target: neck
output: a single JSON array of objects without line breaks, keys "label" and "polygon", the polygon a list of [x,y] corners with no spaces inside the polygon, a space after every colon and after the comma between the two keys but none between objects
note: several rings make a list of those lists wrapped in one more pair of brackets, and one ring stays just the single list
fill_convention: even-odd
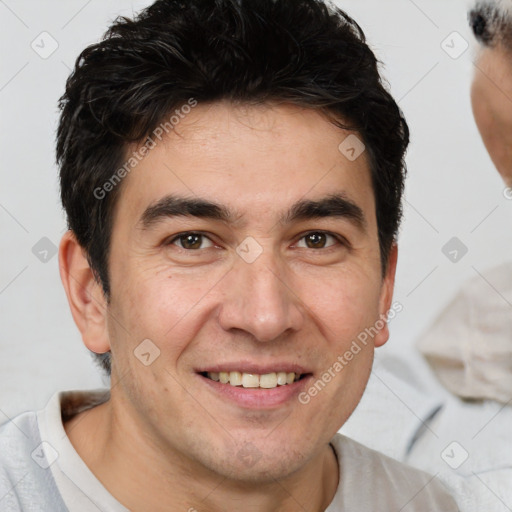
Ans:
[{"label": "neck", "polygon": [[246,482],[227,478],[213,472],[199,463],[169,447],[162,447],[153,438],[150,432],[144,431],[142,423],[128,416],[124,407],[116,407],[112,397],[108,402],[77,415],[65,424],[65,429],[73,446],[92,472],[115,498],[133,512],[147,510],[180,510],[191,512],[239,512],[241,502],[247,512],[289,512],[299,509],[321,512],[325,510],[334,497],[338,484],[338,464],[332,446],[326,445],[301,469],[280,480]]}]

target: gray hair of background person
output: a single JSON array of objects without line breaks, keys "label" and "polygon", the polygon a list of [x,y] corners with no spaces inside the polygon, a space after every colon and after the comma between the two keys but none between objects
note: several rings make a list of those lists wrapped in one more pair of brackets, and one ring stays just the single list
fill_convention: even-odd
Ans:
[{"label": "gray hair of background person", "polygon": [[512,51],[512,0],[497,0],[491,1],[477,2],[475,6],[469,13],[469,20],[475,36],[479,42],[488,47],[495,47],[500,46],[508,50]]}]

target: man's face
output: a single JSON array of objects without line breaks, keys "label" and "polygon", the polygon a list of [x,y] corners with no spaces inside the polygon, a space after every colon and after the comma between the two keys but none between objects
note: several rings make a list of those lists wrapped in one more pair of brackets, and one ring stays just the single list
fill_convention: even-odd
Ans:
[{"label": "man's face", "polygon": [[485,48],[481,52],[477,61],[477,67],[471,93],[474,116],[483,140],[493,162],[508,186],[512,186],[512,55],[500,48],[493,49]]},{"label": "man's face", "polygon": [[[335,373],[331,368],[363,330],[372,326],[390,306],[394,264],[382,280],[374,197],[366,154],[351,162],[337,148],[348,135],[314,111],[288,106],[235,107],[224,102],[194,108],[169,136],[152,149],[124,181],[115,214],[109,261],[111,288],[108,328],[113,358],[112,403],[120,422],[163,453],[175,452],[188,467],[205,468],[234,479],[267,480],[287,476],[314,458],[327,444],[358,404],[371,370],[374,346],[387,341],[387,328],[365,345],[359,342],[360,350]],[[210,379],[220,372],[238,372],[248,386],[258,382],[254,374],[271,374],[261,380],[270,389],[237,387]],[[330,368],[334,376],[306,405],[298,399]],[[304,375],[300,381],[276,387],[275,378],[291,372]],[[176,200],[210,202],[220,207],[181,204],[176,215]],[[155,361],[154,346],[160,351]]]}]

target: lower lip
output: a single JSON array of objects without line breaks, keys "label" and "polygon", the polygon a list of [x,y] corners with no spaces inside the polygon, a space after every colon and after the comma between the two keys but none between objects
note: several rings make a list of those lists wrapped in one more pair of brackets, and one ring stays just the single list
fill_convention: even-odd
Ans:
[{"label": "lower lip", "polygon": [[261,409],[277,407],[287,403],[294,399],[298,401],[298,396],[307,386],[313,375],[308,375],[293,383],[284,385],[269,389],[257,388],[246,388],[239,386],[233,386],[215,381],[201,375],[197,374],[200,379],[215,393],[223,398],[234,402],[239,406],[254,409]]}]

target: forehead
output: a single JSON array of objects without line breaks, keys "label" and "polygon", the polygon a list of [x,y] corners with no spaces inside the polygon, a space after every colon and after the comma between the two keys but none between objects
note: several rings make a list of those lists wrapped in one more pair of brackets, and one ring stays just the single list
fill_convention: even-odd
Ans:
[{"label": "forehead", "polygon": [[485,88],[499,92],[512,98],[512,52],[506,50],[499,46],[494,48],[483,48],[480,52],[477,58],[476,63],[475,84],[482,89]]},{"label": "forehead", "polygon": [[472,101],[476,119],[481,129],[492,129],[485,126],[489,123],[493,126],[492,131],[499,127],[502,131],[499,137],[510,136],[502,130],[508,130],[512,123],[512,54],[500,48],[484,48],[480,53],[476,61],[476,69],[471,90]]},{"label": "forehead", "polygon": [[224,101],[207,105],[199,104],[175,124],[173,130],[160,139],[153,137],[154,146],[124,180],[120,201],[120,208],[128,207],[133,213],[140,212],[169,193],[210,198],[241,213],[252,211],[259,215],[266,215],[307,196],[311,199],[340,191],[361,205],[362,209],[374,210],[373,193],[368,159],[365,150],[357,159],[349,158],[338,148],[345,140],[358,142],[354,135],[336,126],[320,112],[291,105],[234,105]]}]

